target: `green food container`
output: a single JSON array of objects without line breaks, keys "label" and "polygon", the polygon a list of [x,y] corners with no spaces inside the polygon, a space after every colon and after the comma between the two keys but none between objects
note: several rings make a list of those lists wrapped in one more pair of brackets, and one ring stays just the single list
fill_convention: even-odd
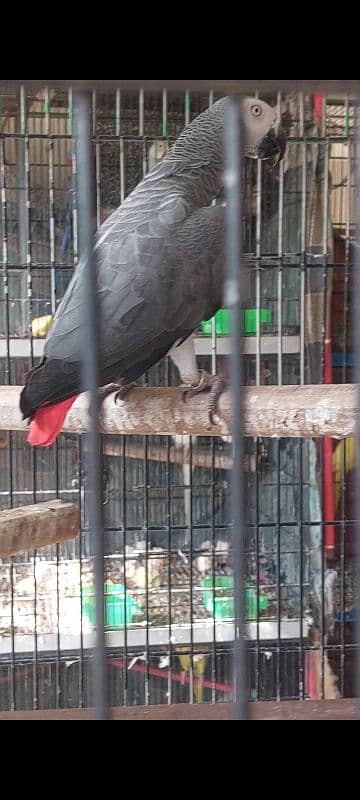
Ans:
[{"label": "green food container", "polygon": [[[223,309],[217,313],[215,317],[216,327],[216,334],[219,336],[229,336],[231,332],[231,315],[229,310]],[[256,309],[249,309],[244,312],[244,332],[246,336],[252,336],[257,334],[257,327],[258,313]],[[272,320],[272,313],[270,310],[262,309],[260,311],[260,321],[261,325],[271,324]],[[201,331],[203,335],[208,337],[212,336],[213,330],[213,320],[209,320],[201,324]]]},{"label": "green food container", "polygon": [[[130,594],[125,592],[125,587],[119,584],[107,583],[105,587],[105,626],[107,630],[120,630],[131,624],[135,618],[141,611],[140,607]],[[82,604],[83,614],[87,619],[91,626],[95,628],[96,620],[96,600],[93,587],[84,587],[82,591]]]},{"label": "green food container", "polygon": [[[231,316],[229,311],[225,309],[218,311],[215,317],[216,325],[216,334],[219,336],[226,336],[230,335],[231,331]],[[212,336],[213,328],[213,319],[201,323],[201,330],[204,336]]]},{"label": "green food container", "polygon": [[[234,581],[232,577],[217,577],[215,580],[215,593],[214,590],[214,582],[213,578],[208,578],[203,581],[201,585],[203,590],[203,599],[204,605],[208,613],[213,616],[215,612],[215,619],[220,620],[233,619],[235,614],[234,597]],[[252,588],[246,588],[247,621],[253,621],[257,619],[258,611],[258,599],[256,590]],[[268,610],[268,600],[263,597],[259,597],[259,609],[261,615]]]},{"label": "green food container", "polygon": [[[257,330],[258,312],[256,309],[252,309],[245,311],[245,335],[249,336],[257,334]],[[260,311],[260,321],[261,325],[271,324],[272,320],[272,313],[270,310],[262,309]]]}]

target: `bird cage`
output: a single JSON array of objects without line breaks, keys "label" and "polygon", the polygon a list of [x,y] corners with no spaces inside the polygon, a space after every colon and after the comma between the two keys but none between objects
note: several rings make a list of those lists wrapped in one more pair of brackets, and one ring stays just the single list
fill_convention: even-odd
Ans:
[{"label": "bird cage", "polygon": [[[102,436],[105,535],[105,596],[113,603],[114,587],[126,609],[118,624],[107,625],[112,705],[229,702],[233,692],[234,576],[231,499],[232,443],[228,436]],[[243,166],[243,343],[245,382],[254,388],[349,383],[352,379],[349,284],[354,266],[351,247],[355,230],[354,107],[350,97],[326,96],[319,115],[313,92],[286,91],[263,94],[259,95],[278,108],[289,139],[285,160],[275,169],[264,161],[247,160]],[[249,698],[253,700],[301,700],[352,696],[353,684],[355,596],[354,553],[344,549],[350,527],[348,496],[353,475],[343,452],[340,472],[334,442],[320,438],[272,438],[246,438],[243,461],[246,502],[245,576]],[[0,709],[77,708],[89,705],[92,663],[93,619],[85,600],[93,584],[85,443],[76,433],[63,433],[55,446],[40,452],[29,449],[24,432],[11,432],[0,438],[0,507],[4,509],[60,498],[80,506],[82,525],[80,538],[0,562]],[[71,88],[18,86],[17,90],[2,89],[0,110],[0,165],[2,200],[0,223],[0,384],[21,387],[26,372],[43,357],[45,336],[77,266],[79,251],[77,169],[73,137],[74,94]],[[163,158],[183,129],[222,94],[210,91],[127,90],[121,87],[104,92],[100,86],[92,92],[92,142],[95,167],[97,224],[102,225],[151,169]],[[194,339],[199,368],[228,377],[231,351],[230,334],[212,319],[199,326]],[[167,358],[143,376],[143,386],[177,387],[180,376]],[[213,202],[226,203],[223,194]]]}]

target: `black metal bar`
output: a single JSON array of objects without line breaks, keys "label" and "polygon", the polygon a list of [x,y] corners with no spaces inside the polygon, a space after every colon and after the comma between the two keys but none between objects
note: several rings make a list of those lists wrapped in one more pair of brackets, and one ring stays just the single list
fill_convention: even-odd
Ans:
[{"label": "black metal bar", "polygon": [[[344,265],[343,316],[343,326],[344,332],[342,354],[343,359],[342,368],[342,383],[346,384],[352,378],[349,377],[348,358],[351,353],[349,334],[351,323],[350,278],[353,269],[351,249],[351,222],[350,218],[352,203],[351,193],[352,175],[352,150],[349,143],[346,162],[347,166],[346,195],[346,219]],[[345,644],[346,626],[346,581],[347,555],[346,549],[347,529],[346,511],[347,491],[347,448],[344,442],[342,462],[341,497],[340,506],[340,521],[339,525],[341,576],[341,621],[340,640],[341,644],[340,667],[340,687],[341,696],[345,696],[346,648]],[[349,127],[349,102],[347,98],[346,105],[346,123]]]},{"label": "black metal bar", "polygon": [[211,90],[228,93],[241,92],[248,92],[261,89],[262,92],[275,91],[290,89],[294,91],[308,90],[313,91],[314,89],[332,92],[356,94],[360,94],[360,81],[356,80],[39,80],[1,80],[1,85],[12,88],[22,85],[37,88],[47,86],[62,89],[72,87],[79,90],[99,89],[103,92],[108,91],[113,91],[119,88],[130,90],[159,90],[167,89],[171,91],[182,91],[188,89],[207,92]]},{"label": "black metal bar", "polygon": [[148,437],[144,437],[144,479],[143,518],[144,530],[146,537],[145,551],[146,597],[146,647],[145,651],[146,661],[146,669],[144,673],[145,706],[150,706],[151,698],[150,679],[149,664],[151,651],[150,648],[150,572],[149,568],[150,564],[150,535],[149,514],[150,492],[149,465],[148,456]]},{"label": "black metal bar", "polygon": [[299,578],[300,588],[300,637],[299,656],[300,660],[299,671],[299,696],[300,700],[305,700],[305,657],[304,626],[304,616],[305,612],[304,595],[305,562],[304,531],[304,474],[304,440],[300,440],[298,447],[299,447],[299,547],[300,551],[299,564],[300,580]]},{"label": "black metal bar", "polygon": [[[167,442],[166,483],[166,506],[167,536],[167,566],[168,588],[167,602],[168,604],[168,627],[169,631],[168,652],[168,704],[171,705],[173,700],[173,686],[171,678],[173,663],[173,659],[172,616],[173,618],[172,609],[172,507],[171,498],[172,494],[171,481],[171,464],[170,460],[171,442],[171,437],[167,437]],[[167,365],[167,384],[170,385],[170,364],[168,358]]]},{"label": "black metal bar", "polygon": [[[187,496],[187,500],[185,500],[186,524],[189,525],[189,540],[190,554],[189,558],[190,574],[190,584],[189,588],[190,592],[190,688],[190,704],[194,705],[194,679],[195,675],[194,662],[194,574],[194,515],[193,511],[194,493],[193,447],[193,441],[190,437],[189,444],[189,494],[187,494],[188,490],[185,485],[185,498]],[[187,502],[189,502],[189,513],[187,510]]]},{"label": "black metal bar", "polygon": [[[215,484],[216,480],[215,473],[215,439],[211,438],[211,453],[212,457],[211,474],[211,509],[212,513],[211,520],[211,553],[212,569],[211,567],[212,577],[213,605],[213,631],[212,654],[212,702],[216,704],[217,695],[216,691],[217,677],[217,636],[216,613],[216,565],[217,543],[216,516],[217,510],[215,490]],[[215,337],[216,342],[216,324],[214,321]],[[215,358],[213,360],[217,361],[215,352]]]},{"label": "black metal bar", "polygon": [[95,676],[94,696],[97,720],[106,720],[108,716],[105,619],[104,606],[104,538],[101,441],[99,426],[99,398],[98,394],[101,332],[96,298],[97,282],[97,273],[93,242],[96,229],[95,206],[95,191],[93,171],[93,156],[91,144],[91,94],[80,93],[75,95],[77,160],[79,231],[81,257],[86,260],[84,290],[83,354],[84,382],[90,393],[90,432],[87,438],[87,467],[89,522],[90,536],[94,558],[94,566],[96,597],[96,629]]},{"label": "black metal bar", "polygon": [[[12,382],[12,366],[10,352],[10,314],[8,256],[8,221],[7,194],[4,141],[0,139],[0,186],[1,196],[2,256],[0,260],[4,285],[3,289],[5,297],[6,345],[5,374],[6,384],[10,386]],[[11,611],[11,656],[9,688],[11,710],[16,711],[16,670],[15,647],[15,618],[14,614],[15,602],[15,588],[14,559],[11,558],[10,577]],[[13,459],[13,449],[14,433],[8,432],[8,457],[7,461],[9,508],[14,506],[14,482]]]},{"label": "black metal bar", "polygon": [[124,571],[124,585],[125,589],[124,604],[124,616],[125,620],[124,635],[124,661],[125,665],[123,679],[123,690],[124,706],[128,706],[128,671],[127,667],[128,663],[128,635],[127,612],[127,494],[128,490],[127,485],[127,460],[126,437],[122,437],[122,442],[121,484],[122,488],[123,507],[122,511],[123,515],[123,549]]},{"label": "black metal bar", "polygon": [[242,152],[241,107],[236,98],[231,98],[228,104],[226,118],[226,174],[225,179],[227,195],[227,277],[225,297],[225,307],[230,308],[232,312],[232,342],[231,375],[233,418],[233,470],[232,499],[233,521],[234,585],[235,600],[234,691],[235,717],[239,720],[246,720],[248,715],[247,650],[245,639],[245,594],[244,590],[245,562],[244,475],[243,469],[244,457],[242,414],[243,376],[242,339],[241,279],[242,242]]},{"label": "black metal bar", "polygon": [[[359,383],[360,379],[360,315],[358,311],[358,299],[360,296],[360,106],[357,111],[355,170],[356,170],[356,204],[357,226],[357,237],[354,270],[355,268],[353,300],[354,349],[355,353],[355,381]],[[354,580],[354,586],[359,587],[360,569],[360,427],[357,433],[357,458],[356,481],[356,501],[355,550],[356,556]],[[360,625],[359,598],[355,592],[356,616],[355,645],[355,660],[356,676],[355,674],[356,695],[358,699],[357,708],[357,718],[360,719]]]}]

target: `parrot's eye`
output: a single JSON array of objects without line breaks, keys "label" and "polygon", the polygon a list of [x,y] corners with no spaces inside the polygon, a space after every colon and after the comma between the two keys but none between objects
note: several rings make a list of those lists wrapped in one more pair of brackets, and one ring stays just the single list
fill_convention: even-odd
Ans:
[{"label": "parrot's eye", "polygon": [[258,118],[259,117],[262,115],[262,110],[260,106],[258,105],[253,105],[251,108],[251,112],[253,115],[253,116]]}]

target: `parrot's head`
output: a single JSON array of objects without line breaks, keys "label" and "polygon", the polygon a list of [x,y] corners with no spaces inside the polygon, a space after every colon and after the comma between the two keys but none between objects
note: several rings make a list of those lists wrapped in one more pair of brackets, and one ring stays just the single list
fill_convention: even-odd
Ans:
[{"label": "parrot's head", "polygon": [[281,125],[277,108],[272,107],[267,103],[259,99],[247,97],[243,99],[243,125],[245,144],[245,153],[248,157],[265,160],[270,160],[275,167],[283,158],[286,152],[287,140],[285,132]]}]

